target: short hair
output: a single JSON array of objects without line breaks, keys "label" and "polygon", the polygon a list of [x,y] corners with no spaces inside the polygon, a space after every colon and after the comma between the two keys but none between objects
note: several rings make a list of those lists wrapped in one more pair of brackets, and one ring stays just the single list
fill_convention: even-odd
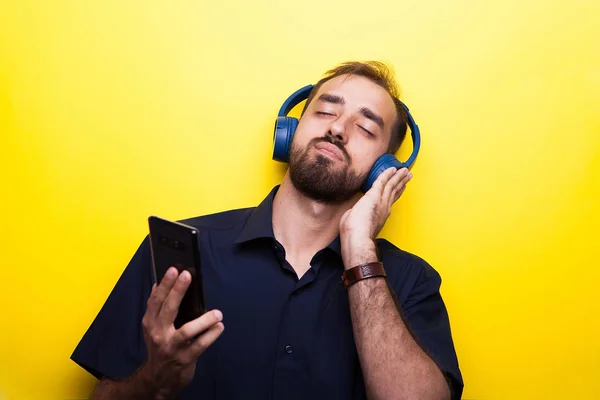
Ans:
[{"label": "short hair", "polygon": [[399,90],[395,79],[393,70],[384,63],[376,61],[367,61],[363,62],[353,61],[349,61],[341,64],[325,73],[324,77],[315,84],[311,91],[303,109],[302,114],[304,113],[321,86],[326,82],[338,76],[345,75],[353,75],[365,77],[386,90],[393,100],[396,108],[397,116],[397,120],[392,129],[392,133],[388,147],[387,152],[393,154],[397,151],[404,140],[407,132],[407,125],[408,118],[406,112],[399,98]]}]

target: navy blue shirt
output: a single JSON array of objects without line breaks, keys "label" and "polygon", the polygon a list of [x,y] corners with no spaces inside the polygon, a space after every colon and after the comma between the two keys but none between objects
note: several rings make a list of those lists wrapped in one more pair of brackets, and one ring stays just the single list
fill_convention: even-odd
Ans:
[{"label": "navy blue shirt", "polygon": [[[278,187],[257,207],[230,211],[181,221],[199,229],[202,269],[207,309],[223,310],[225,330],[217,340],[198,360],[195,376],[189,386],[180,393],[179,399],[287,399],[366,399],[364,384],[353,335],[347,292],[341,282],[343,268],[339,237],[314,255],[310,268],[299,280],[291,265],[285,259],[285,248],[275,239],[272,227],[272,202]],[[100,311],[71,356],[74,361],[98,378],[122,379],[129,376],[145,362],[146,350],[141,323],[153,282],[149,241],[146,237],[127,266]],[[447,312],[439,291],[441,279],[438,273],[421,258],[399,249],[386,240],[378,239],[377,244],[380,259],[384,264],[390,285],[402,309],[405,319],[420,345],[430,356],[449,380],[454,399],[460,398],[463,384],[452,339]]]}]

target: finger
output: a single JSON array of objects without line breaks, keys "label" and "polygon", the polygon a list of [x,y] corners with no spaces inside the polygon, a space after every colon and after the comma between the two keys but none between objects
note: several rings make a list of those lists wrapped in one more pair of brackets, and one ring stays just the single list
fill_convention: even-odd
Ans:
[{"label": "finger", "polygon": [[408,183],[412,178],[413,174],[407,170],[406,174],[404,175],[396,187],[393,189],[392,194],[393,200],[392,198],[392,203],[396,202],[404,192]]},{"label": "finger", "polygon": [[160,311],[163,303],[169,292],[175,283],[177,276],[177,269],[171,266],[167,271],[158,286],[155,284],[152,292],[148,300],[147,312],[150,317],[156,317]]},{"label": "finger", "polygon": [[395,190],[393,198],[394,196],[393,202],[396,202],[401,196],[404,192],[406,188],[407,183],[409,182],[413,175],[409,173],[402,181],[400,185],[398,186],[396,192]]},{"label": "finger", "polygon": [[376,188],[378,190],[382,190],[385,186],[386,184],[391,178],[397,170],[395,167],[390,167],[383,172],[379,176],[375,181],[372,186],[372,188]]},{"label": "finger", "polygon": [[402,168],[397,170],[395,174],[391,177],[387,183],[384,188],[383,197],[385,199],[391,199],[395,193],[398,187],[400,186],[407,175],[408,171],[407,168]]},{"label": "finger", "polygon": [[177,331],[174,340],[179,344],[186,344],[188,341],[222,321],[223,315],[220,310],[212,310],[189,322],[180,327]]},{"label": "finger", "polygon": [[405,187],[411,179],[412,179],[413,175],[412,173],[407,171],[407,173],[403,178],[400,183],[399,188],[401,187]]},{"label": "finger", "polygon": [[399,190],[407,185],[407,184],[412,178],[412,173],[411,173],[407,171],[405,175],[403,176],[398,184],[395,188],[397,190]]},{"label": "finger", "polygon": [[193,342],[190,347],[189,352],[190,355],[194,360],[201,356],[204,351],[213,344],[224,331],[224,326],[222,322],[218,322],[217,324],[213,325]]},{"label": "finger", "polygon": [[184,270],[179,275],[165,299],[159,312],[156,318],[164,325],[172,325],[177,315],[180,304],[191,281],[191,276],[189,272]]}]

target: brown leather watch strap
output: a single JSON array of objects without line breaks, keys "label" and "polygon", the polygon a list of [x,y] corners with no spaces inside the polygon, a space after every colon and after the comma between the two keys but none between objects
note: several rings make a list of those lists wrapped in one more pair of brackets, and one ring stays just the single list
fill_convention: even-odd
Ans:
[{"label": "brown leather watch strap", "polygon": [[370,278],[375,277],[387,277],[382,262],[371,262],[369,263],[362,264],[345,271],[342,275],[342,280],[345,287],[348,287],[357,282],[361,280]]}]

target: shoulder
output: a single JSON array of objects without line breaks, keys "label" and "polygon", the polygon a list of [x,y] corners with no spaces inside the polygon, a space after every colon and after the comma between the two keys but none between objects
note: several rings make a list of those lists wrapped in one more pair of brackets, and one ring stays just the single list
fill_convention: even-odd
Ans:
[{"label": "shoulder", "polygon": [[421,257],[407,251],[401,249],[386,239],[377,239],[377,246],[380,258],[383,263],[391,285],[398,293],[398,295],[408,294],[417,287],[423,285],[431,285],[438,288],[441,284],[441,276],[426,260]]},{"label": "shoulder", "polygon": [[387,267],[394,272],[404,271],[411,275],[418,275],[423,280],[439,277],[439,273],[425,260],[422,257],[401,249],[386,239],[377,239],[377,247],[381,258],[383,262],[387,262]]}]

